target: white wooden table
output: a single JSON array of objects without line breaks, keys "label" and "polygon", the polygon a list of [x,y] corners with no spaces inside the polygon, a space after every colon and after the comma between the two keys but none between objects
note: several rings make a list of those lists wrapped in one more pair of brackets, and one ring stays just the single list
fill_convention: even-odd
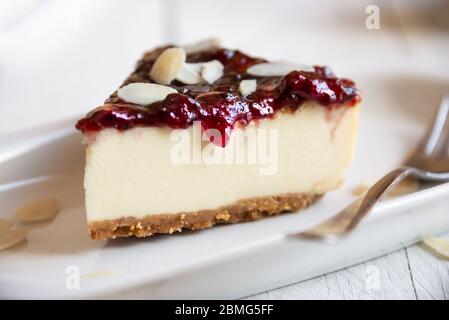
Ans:
[{"label": "white wooden table", "polygon": [[422,245],[415,245],[373,260],[336,272],[324,275],[313,279],[248,297],[247,299],[417,299],[421,300],[434,299],[449,299],[449,260],[444,260],[435,256],[424,249]]},{"label": "white wooden table", "polygon": [[[304,64],[318,62],[331,65],[337,70],[352,75],[363,69],[375,69],[385,63],[403,64],[404,68],[418,67],[445,75],[442,88],[447,89],[449,39],[447,29],[433,26],[435,12],[444,12],[435,1],[361,1],[356,0],[320,2],[318,11],[313,4],[287,0],[217,2],[212,6],[208,0],[184,1],[173,1],[169,5],[147,1],[135,2],[132,7],[128,1],[82,1],[43,1],[41,5],[35,5],[36,1],[29,1],[30,9],[16,8],[21,18],[15,20],[3,12],[1,17],[0,34],[4,46],[0,51],[0,90],[21,89],[11,101],[0,96],[0,119],[13,119],[20,116],[21,121],[1,121],[0,135],[85,112],[105,97],[129,71],[133,62],[143,50],[166,41],[183,42],[194,41],[206,36],[217,35],[224,39],[227,46],[238,47],[271,58],[303,59]],[[253,299],[449,299],[449,263],[432,255],[417,245],[359,265],[303,282],[247,297]],[[366,6],[374,3],[380,7],[380,30],[370,31],[365,28]],[[18,60],[17,68],[1,68]],[[232,17],[227,15],[227,6],[233,6]],[[115,42],[114,50],[105,50]],[[29,117],[21,117],[24,109]],[[348,51],[352,60],[348,64]],[[289,50],[284,50],[287,41]]]}]

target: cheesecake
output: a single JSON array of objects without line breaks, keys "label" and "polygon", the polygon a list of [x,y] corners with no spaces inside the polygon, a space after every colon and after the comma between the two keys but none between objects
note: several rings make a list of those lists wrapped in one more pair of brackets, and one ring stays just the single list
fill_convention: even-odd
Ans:
[{"label": "cheesecake", "polygon": [[184,47],[164,46],[145,53],[130,76],[103,103],[77,122],[76,128],[82,132],[86,149],[86,160],[84,186],[88,228],[92,239],[111,239],[130,236],[143,237],[163,233],[169,234],[187,229],[194,230],[208,228],[217,224],[250,221],[287,212],[295,212],[312,204],[324,194],[337,188],[342,184],[345,170],[352,161],[357,136],[360,95],[353,81],[336,76],[329,67],[285,62],[272,62],[251,56],[238,50],[226,49],[215,43]]}]

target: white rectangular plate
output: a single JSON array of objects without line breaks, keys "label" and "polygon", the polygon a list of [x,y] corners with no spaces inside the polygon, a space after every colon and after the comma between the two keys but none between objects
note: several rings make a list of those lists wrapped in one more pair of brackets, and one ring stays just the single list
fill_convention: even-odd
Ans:
[{"label": "white rectangular plate", "polygon": [[[56,197],[62,202],[62,211],[52,222],[33,226],[25,243],[0,252],[0,298],[238,298],[316,276],[355,264],[419,241],[425,235],[449,230],[448,202],[449,184],[442,184],[401,197],[383,202],[353,235],[335,246],[285,237],[289,232],[300,231],[313,225],[336,212],[355,198],[349,191],[362,182],[371,181],[399,164],[417,142],[429,117],[421,117],[420,111],[396,106],[395,96],[366,94],[362,109],[361,134],[355,162],[347,174],[347,182],[343,188],[327,195],[315,205],[298,214],[288,214],[255,222],[215,227],[207,230],[139,239],[119,239],[112,241],[93,241],[88,237],[83,204],[82,176],[84,151],[81,145],[81,135],[73,129],[74,120],[0,139],[0,201],[2,205],[1,218],[13,218],[15,209],[26,201],[48,195]],[[383,92],[385,88],[375,88],[376,84],[384,85],[382,78],[376,79],[371,78],[369,84],[358,81],[362,88],[371,88],[365,92]],[[80,278],[79,289],[75,283],[78,273]],[[429,106],[427,110],[429,115],[435,106]]]}]

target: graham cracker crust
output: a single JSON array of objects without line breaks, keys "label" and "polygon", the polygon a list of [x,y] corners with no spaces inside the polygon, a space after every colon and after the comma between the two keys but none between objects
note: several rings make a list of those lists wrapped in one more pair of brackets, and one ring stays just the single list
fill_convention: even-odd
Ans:
[{"label": "graham cracker crust", "polygon": [[195,212],[190,212],[171,214],[167,214],[149,215],[142,218],[126,217],[118,219],[92,222],[88,225],[91,238],[95,240],[99,240],[114,239],[118,237],[143,237],[150,236],[154,234],[170,234],[174,232],[180,232],[184,229],[195,230],[209,228],[217,224],[242,222],[258,220],[262,218],[277,215],[286,212],[293,212],[307,207],[319,199],[323,195],[319,194],[290,193],[282,195],[263,197],[241,200],[233,204],[221,207],[214,210],[203,210]]}]

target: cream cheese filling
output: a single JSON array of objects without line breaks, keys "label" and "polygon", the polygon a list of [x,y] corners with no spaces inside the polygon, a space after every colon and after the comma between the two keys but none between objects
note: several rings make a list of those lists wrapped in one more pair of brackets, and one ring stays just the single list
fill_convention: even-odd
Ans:
[{"label": "cream cheese filling", "polygon": [[[358,125],[358,106],[329,109],[312,102],[308,102],[294,113],[280,112],[272,119],[265,119],[250,125],[243,130],[262,130],[266,133],[276,133],[276,139],[270,140],[270,159],[277,162],[272,166],[265,164],[266,172],[263,172],[264,163],[207,163],[194,161],[194,155],[203,155],[206,149],[220,148],[221,156],[231,159],[248,152],[248,142],[236,143],[236,135],[232,134],[227,148],[216,147],[208,142],[194,143],[194,126],[177,131],[167,127],[138,127],[121,132],[114,129],[104,129],[88,139],[85,176],[86,209],[89,222],[132,216],[138,218],[148,215],[167,213],[193,212],[205,209],[214,209],[244,199],[290,193],[321,194],[335,189],[342,183],[344,170],[351,162],[356,141]],[[190,160],[182,162],[179,157],[174,160],[173,155],[179,153],[180,140],[174,139],[174,135],[190,137]]]}]

